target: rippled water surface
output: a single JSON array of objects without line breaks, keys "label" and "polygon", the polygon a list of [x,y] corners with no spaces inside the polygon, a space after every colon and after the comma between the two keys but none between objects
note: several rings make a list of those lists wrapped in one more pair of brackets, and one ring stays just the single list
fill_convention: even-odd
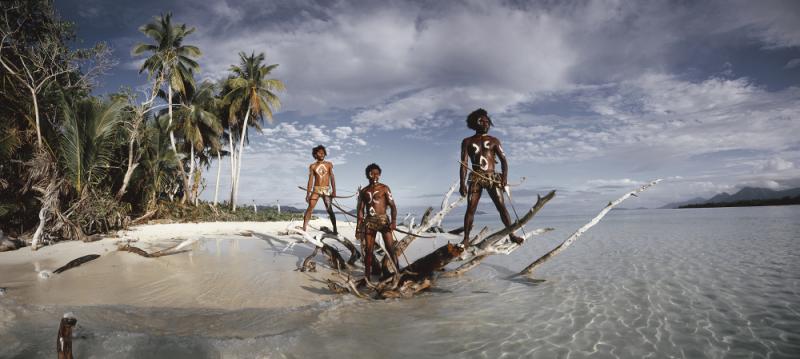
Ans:
[{"label": "rippled water surface", "polygon": [[[45,307],[3,302],[0,311],[10,337],[0,338],[0,357],[51,357],[56,334],[49,319],[71,309],[79,319],[80,337],[74,342],[76,357],[155,357],[166,358],[267,357],[420,357],[707,358],[800,358],[800,206],[777,207],[613,211],[566,251],[535,272],[535,280],[508,277],[557,244],[592,216],[538,216],[529,228],[553,227],[557,230],[535,239],[510,256],[492,258],[463,278],[439,280],[434,291],[411,300],[374,302],[345,298],[292,310],[258,309],[228,310],[215,309],[141,308],[117,306],[71,307]],[[495,215],[478,218],[485,222],[496,221]]]}]

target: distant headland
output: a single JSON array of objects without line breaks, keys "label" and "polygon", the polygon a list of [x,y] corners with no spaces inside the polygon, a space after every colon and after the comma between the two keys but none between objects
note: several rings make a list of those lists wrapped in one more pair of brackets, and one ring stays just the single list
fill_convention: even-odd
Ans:
[{"label": "distant headland", "polygon": [[724,192],[716,195],[708,199],[698,197],[685,201],[671,203],[661,207],[663,209],[688,208],[736,207],[759,206],[788,205],[793,205],[800,204],[800,188],[796,188],[778,191],[765,188],[745,187],[734,194],[729,194]]}]

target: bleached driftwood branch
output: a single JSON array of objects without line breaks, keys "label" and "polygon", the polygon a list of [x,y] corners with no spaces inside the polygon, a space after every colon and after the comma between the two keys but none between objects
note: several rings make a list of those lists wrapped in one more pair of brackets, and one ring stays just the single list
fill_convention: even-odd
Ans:
[{"label": "bleached driftwood branch", "polygon": [[[455,269],[442,274],[445,277],[451,277],[460,276],[479,265],[480,263],[491,255],[498,254],[508,255],[522,246],[512,241],[502,241],[494,244],[483,249],[478,248],[470,251],[472,257],[468,258],[467,262]],[[524,241],[527,241],[529,238],[543,234],[553,230],[553,228],[540,228],[524,235]]]},{"label": "bleached driftwood branch", "polygon": [[507,238],[509,234],[520,229],[529,221],[530,221],[540,209],[555,196],[555,191],[552,191],[543,197],[537,196],[537,201],[529,211],[508,227],[502,229],[492,234],[476,245],[480,249],[486,249],[503,239]]},{"label": "bleached driftwood branch", "polygon": [[[456,189],[458,184],[459,183],[454,183],[445,195],[441,205],[440,211],[431,216],[432,208],[428,208],[419,225],[411,232],[416,235],[420,235],[436,224],[440,226],[443,219],[451,211],[465,201],[465,197],[460,197],[456,200],[449,203],[449,199]],[[398,241],[395,247],[395,250],[398,256],[403,253],[406,249],[416,237],[411,235],[406,235],[402,240]]]},{"label": "bleached driftwood branch", "polygon": [[579,237],[589,229],[595,225],[613,208],[621,203],[628,198],[644,191],[653,186],[661,181],[661,179],[656,179],[633,191],[627,193],[615,201],[611,202],[596,216],[589,222],[580,228],[562,243],[552,250],[539,258],[529,265],[518,274],[521,275],[531,275],[535,269],[545,263],[546,261],[560,253],[569,246]]},{"label": "bleached driftwood branch", "polygon": [[[290,227],[286,230],[302,235],[302,238],[314,246],[314,251],[303,262],[300,271],[315,271],[315,264],[312,260],[320,250],[328,257],[331,267],[338,271],[340,270],[347,269],[347,264],[341,256],[337,249],[330,245],[326,244],[322,241],[328,234],[324,234],[318,238],[297,227]],[[331,236],[327,237],[339,240],[336,236]]]},{"label": "bleached driftwood branch", "polygon": [[[510,226],[493,233],[484,239],[482,233],[470,242],[475,244],[469,247],[467,252],[470,256],[467,262],[463,264],[454,270],[443,274],[447,277],[460,276],[477,266],[490,255],[495,254],[509,254],[521,246],[507,239],[509,234],[521,228],[530,221],[540,209],[555,196],[555,191],[552,191],[543,197],[537,195],[537,201],[528,212]],[[553,229],[551,228],[536,229],[530,233],[525,234],[523,243],[533,236],[540,235]]]}]

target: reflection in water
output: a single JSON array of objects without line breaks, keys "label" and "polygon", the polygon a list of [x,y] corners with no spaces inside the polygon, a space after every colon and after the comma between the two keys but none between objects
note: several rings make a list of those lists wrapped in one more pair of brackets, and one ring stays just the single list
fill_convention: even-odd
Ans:
[{"label": "reflection in water", "polygon": [[[258,299],[245,299],[266,289],[253,289],[270,274],[258,272],[258,261],[287,259],[293,266],[306,249],[295,248],[280,255],[283,246],[250,239],[234,241],[206,239],[193,250],[193,275],[182,275],[192,285],[209,287],[188,305],[138,305],[44,305],[16,303],[8,297],[0,297],[0,357],[51,357],[57,316],[70,309],[79,319],[78,337],[74,343],[77,357],[157,357],[166,358],[241,357],[503,357],[609,357],[630,358],[755,356],[800,357],[800,222],[800,206],[781,207],[680,210],[615,211],[556,260],[549,263],[537,272],[534,279],[508,277],[568,236],[589,217],[542,217],[534,226],[558,228],[554,232],[534,240],[509,257],[494,257],[465,277],[438,281],[436,290],[411,300],[367,301],[331,296],[329,301],[287,309],[271,308]],[[141,285],[139,290],[164,299],[174,287]],[[310,281],[298,295],[325,287],[323,283]],[[219,284],[238,275],[247,278],[240,283]],[[159,269],[170,277],[169,265]],[[134,283],[135,273],[127,277]]]}]

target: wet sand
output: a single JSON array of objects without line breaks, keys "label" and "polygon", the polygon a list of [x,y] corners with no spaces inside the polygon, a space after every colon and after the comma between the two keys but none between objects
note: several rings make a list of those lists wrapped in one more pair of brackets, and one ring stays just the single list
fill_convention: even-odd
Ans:
[{"label": "wet sand", "polygon": [[[28,248],[0,254],[0,286],[6,290],[0,294],[0,349],[0,357],[41,357],[50,355],[59,319],[66,312],[73,312],[78,319],[75,350],[76,357],[131,357],[202,358],[215,351],[211,340],[238,341],[242,338],[269,338],[303,330],[311,323],[325,316],[327,310],[356,299],[330,292],[325,280],[336,276],[321,253],[315,257],[317,273],[304,273],[296,270],[314,249],[297,234],[283,235],[289,225],[297,226],[298,222],[218,222],[139,226],[93,243],[66,242],[44,247],[34,253]],[[150,253],[173,246],[186,240],[195,240],[186,252],[155,258],[148,258],[116,249],[121,245],[129,243]],[[411,261],[442,243],[426,240],[411,244],[408,250]],[[89,254],[100,254],[99,258],[59,274],[51,272],[72,260]],[[239,349],[235,344],[233,357],[248,357],[274,346]],[[310,234],[320,234],[315,228],[331,225],[326,219],[310,222]],[[341,234],[353,239],[353,228],[344,223],[340,227]],[[351,253],[330,239],[324,239],[326,243],[336,245],[346,260]],[[165,337],[178,337],[180,343],[165,343]]]},{"label": "wet sand", "polygon": [[[317,273],[303,273],[296,270],[304,258],[311,253],[313,247],[301,241],[299,235],[278,235],[287,229],[288,222],[218,222],[204,223],[146,225],[119,232],[119,238],[105,238],[94,243],[66,242],[48,246],[34,252],[26,248],[17,251],[0,253],[0,287],[6,288],[4,298],[29,305],[123,305],[139,307],[200,308],[223,309],[266,308],[287,308],[304,306],[333,298],[322,279],[331,275],[322,255],[317,256]],[[156,258],[147,258],[131,253],[116,250],[119,245],[131,241],[131,245],[153,252],[179,243],[187,239],[198,239],[187,252]],[[100,254],[99,258],[59,274],[53,274],[43,279],[39,272],[52,271],[72,260],[88,254]],[[317,219],[310,224],[317,228],[330,222]],[[343,250],[342,254],[346,259],[350,254]]]}]

